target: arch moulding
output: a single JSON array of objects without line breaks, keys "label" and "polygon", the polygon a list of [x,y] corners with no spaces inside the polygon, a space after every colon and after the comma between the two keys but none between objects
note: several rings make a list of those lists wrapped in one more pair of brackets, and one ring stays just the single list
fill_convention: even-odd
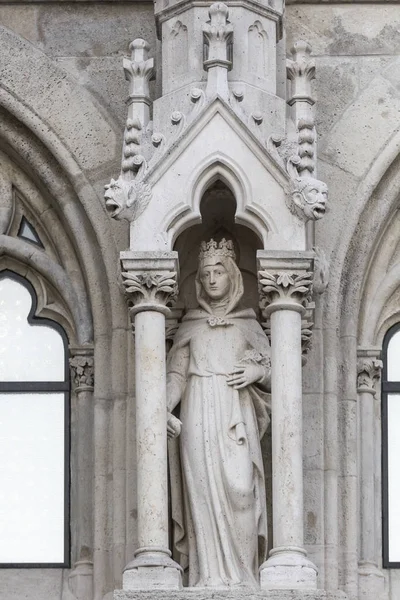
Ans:
[{"label": "arch moulding", "polygon": [[251,185],[242,168],[234,160],[217,151],[198,165],[186,187],[186,196],[189,204],[181,204],[167,215],[164,224],[172,248],[179,235],[186,229],[200,223],[202,219],[200,207],[203,196],[209,187],[219,180],[226,184],[234,196],[236,204],[235,222],[251,229],[265,244],[269,232],[277,232],[272,219],[261,206],[256,205],[252,200],[252,192]]}]

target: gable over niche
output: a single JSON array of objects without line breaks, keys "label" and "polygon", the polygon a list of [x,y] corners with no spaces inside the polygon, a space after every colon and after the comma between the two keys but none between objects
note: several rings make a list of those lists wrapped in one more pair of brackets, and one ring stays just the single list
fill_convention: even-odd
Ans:
[{"label": "gable over niche", "polygon": [[306,250],[305,224],[291,213],[286,204],[286,190],[288,182],[288,175],[224,102],[218,98],[192,122],[166,155],[149,170],[145,180],[152,186],[152,198],[147,208],[138,219],[131,224],[131,239],[134,243],[130,250],[139,251],[148,249],[148,240],[152,239],[152,249],[166,251],[171,250],[178,235],[188,227],[201,222],[200,202],[205,190],[219,178],[232,190],[237,206],[235,221],[252,229],[262,240],[265,249],[284,250]]}]

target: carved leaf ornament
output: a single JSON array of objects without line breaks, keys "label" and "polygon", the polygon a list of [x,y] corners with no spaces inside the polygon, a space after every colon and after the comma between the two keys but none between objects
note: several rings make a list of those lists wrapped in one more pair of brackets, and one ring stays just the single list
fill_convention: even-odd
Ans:
[{"label": "carved leaf ornament", "polygon": [[382,368],[383,368],[383,364],[381,360],[370,358],[363,358],[358,360],[357,367],[357,384],[358,388],[366,388],[371,390],[376,391],[376,386],[379,381]]},{"label": "carved leaf ornament", "polygon": [[269,273],[266,271],[260,271],[260,283],[263,293],[267,295],[272,295],[276,294],[280,297],[290,297],[294,295],[306,296],[310,294],[312,287],[313,272],[308,272],[300,274],[284,272],[273,274]]},{"label": "carved leaf ornament", "polygon": [[70,365],[72,369],[75,384],[77,387],[81,387],[85,386],[92,387],[94,386],[94,362],[93,357],[83,356],[78,356],[71,357],[70,361]]},{"label": "carved leaf ornament", "polygon": [[145,303],[166,304],[175,300],[178,292],[178,288],[176,280],[176,273],[170,272],[163,274],[143,273],[136,275],[131,272],[123,273],[125,291],[129,298],[134,304]]}]

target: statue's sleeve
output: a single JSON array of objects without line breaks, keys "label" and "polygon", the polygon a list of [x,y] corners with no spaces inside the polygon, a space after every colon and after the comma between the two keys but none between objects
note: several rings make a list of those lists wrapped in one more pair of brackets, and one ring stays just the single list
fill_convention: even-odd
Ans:
[{"label": "statue's sleeve", "polygon": [[167,370],[167,403],[168,411],[171,412],[177,405],[180,401],[185,389],[190,356],[189,345],[184,346],[176,349],[172,348],[168,359]]}]

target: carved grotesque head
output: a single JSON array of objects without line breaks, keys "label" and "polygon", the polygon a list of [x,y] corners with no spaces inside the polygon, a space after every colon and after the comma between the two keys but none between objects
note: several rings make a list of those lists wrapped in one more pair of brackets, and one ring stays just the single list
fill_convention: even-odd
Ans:
[{"label": "carved grotesque head", "polygon": [[318,220],[324,216],[328,199],[328,189],[326,184],[319,180],[310,177],[306,179],[297,178],[292,181],[289,193],[289,208],[301,218],[306,221],[309,220]]},{"label": "carved grotesque head", "polygon": [[110,183],[105,186],[105,201],[106,207],[111,217],[120,220],[126,220],[131,222],[137,219],[147,206],[151,198],[151,189],[149,185],[137,180],[127,181],[120,177],[116,180],[112,179]]}]

